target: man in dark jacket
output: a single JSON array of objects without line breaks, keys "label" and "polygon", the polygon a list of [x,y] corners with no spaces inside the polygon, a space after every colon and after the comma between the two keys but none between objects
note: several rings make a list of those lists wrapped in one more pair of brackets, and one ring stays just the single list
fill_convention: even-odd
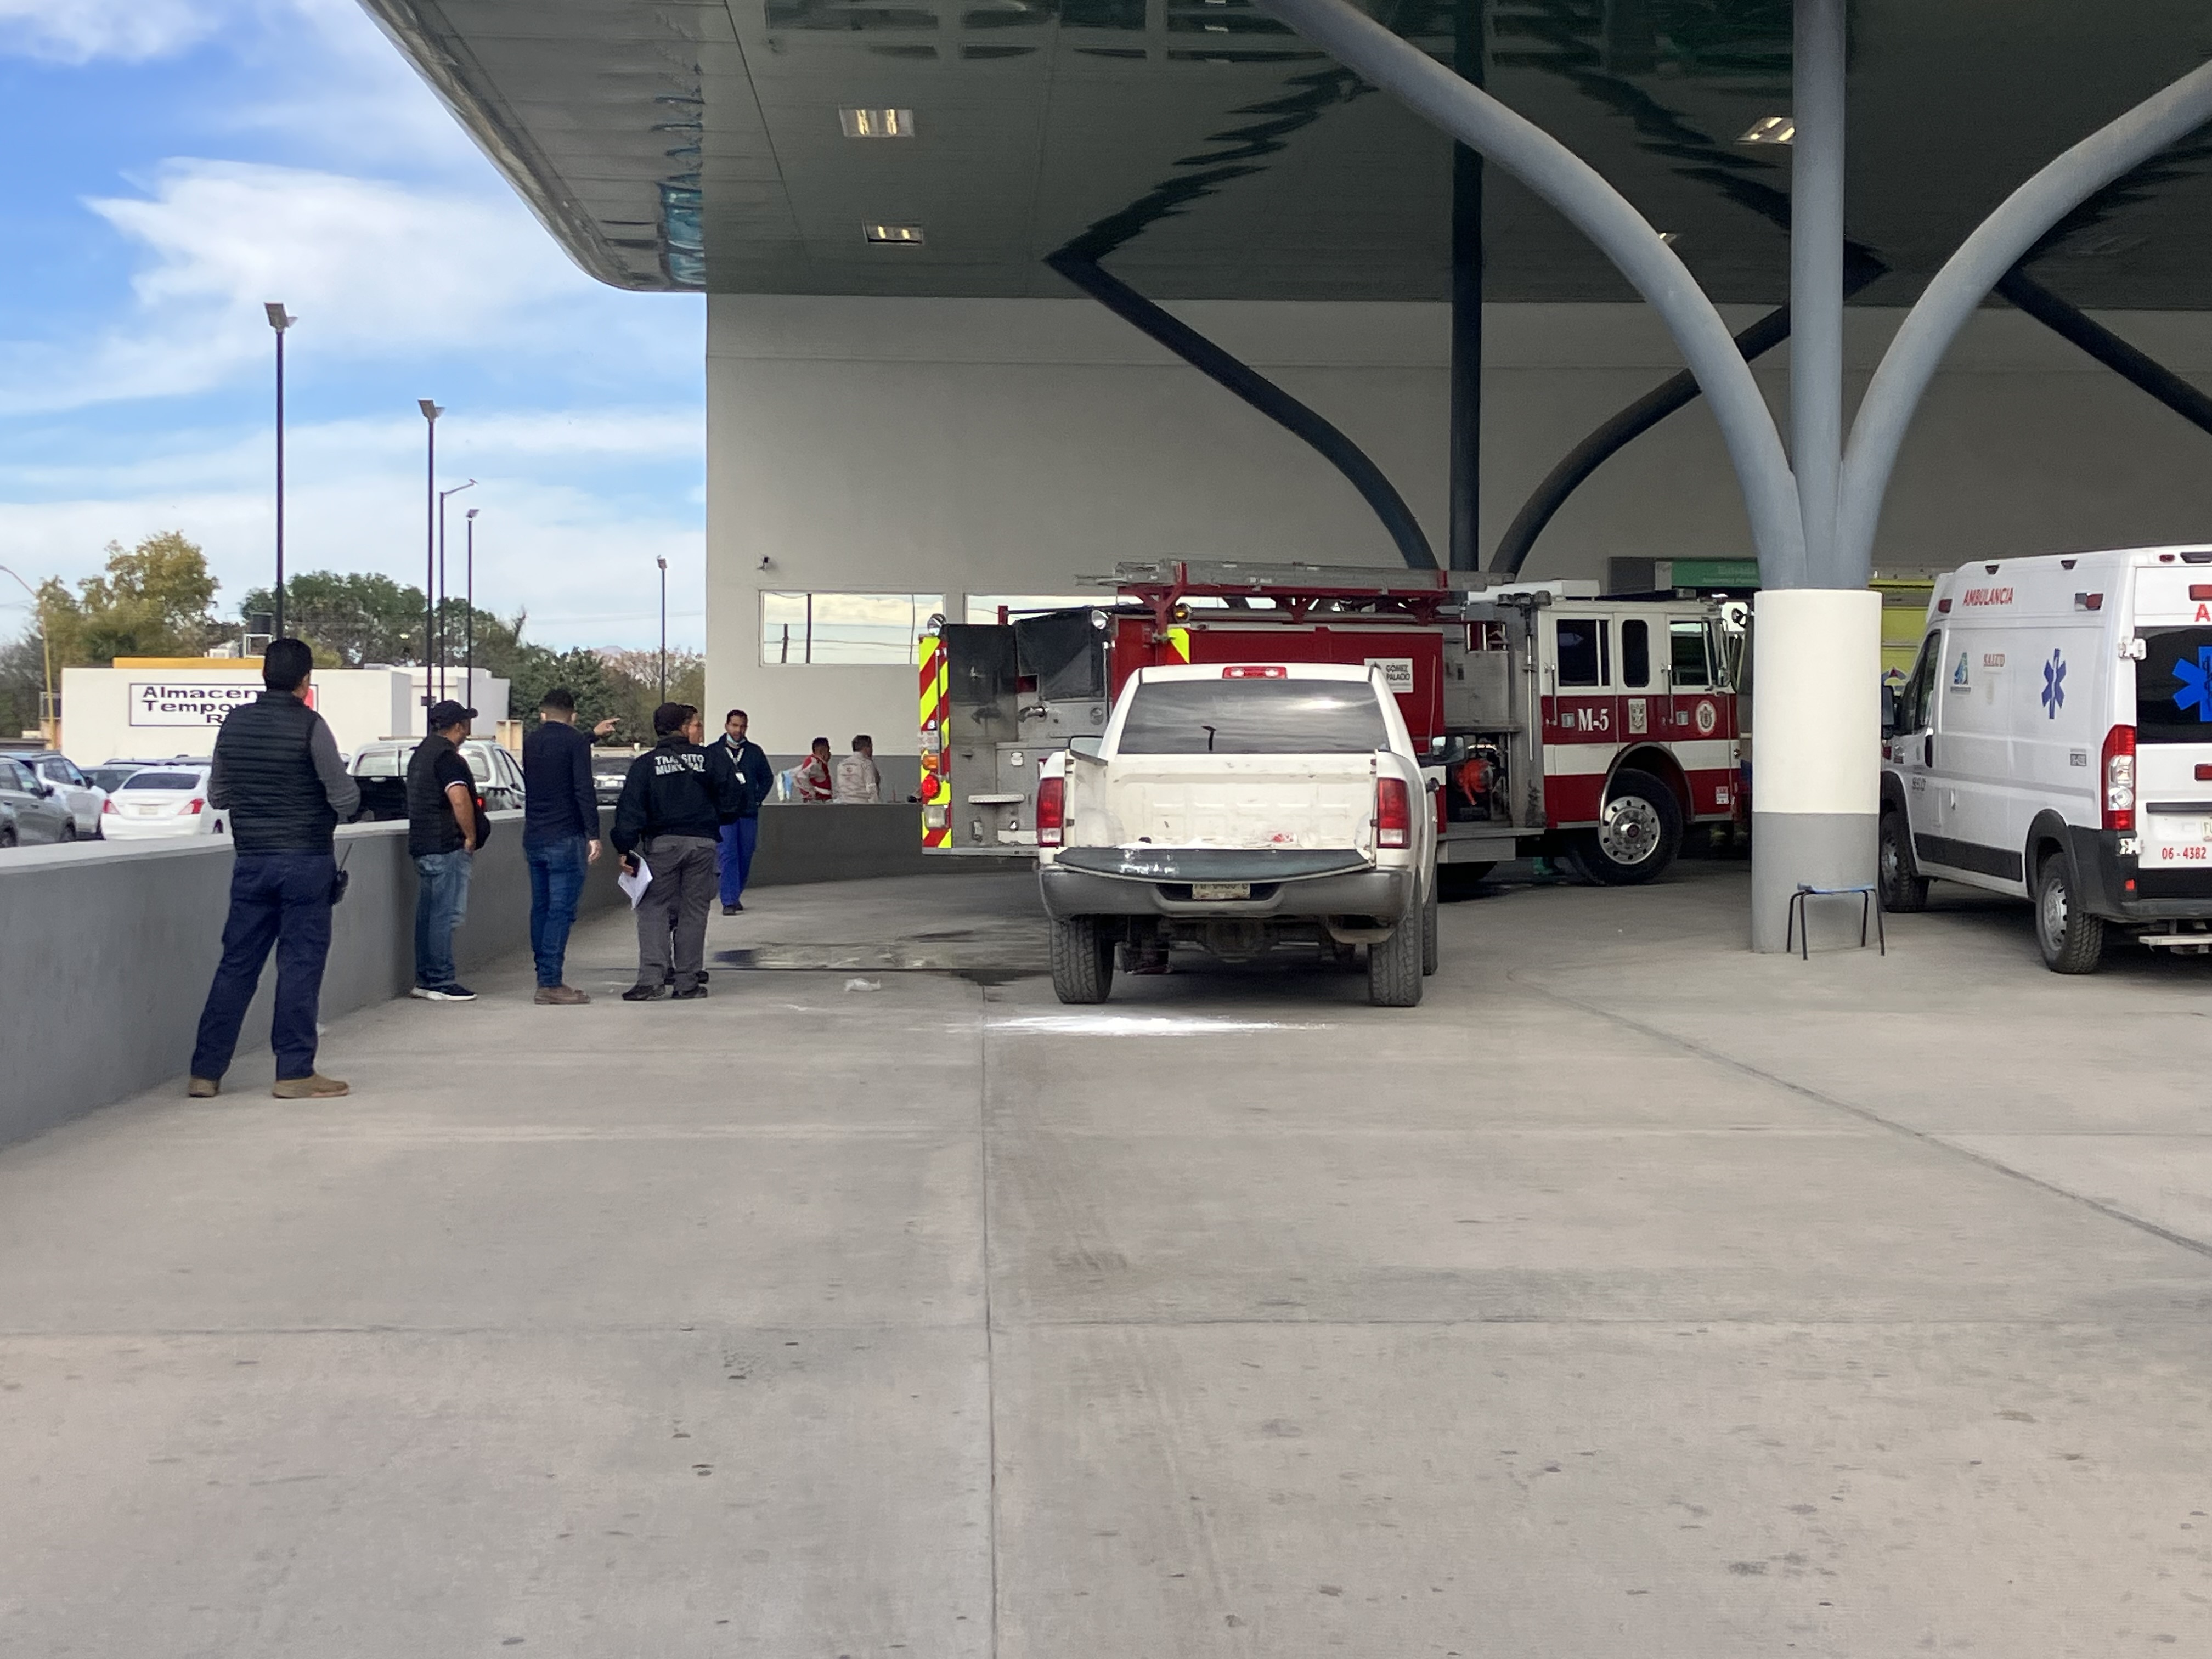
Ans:
[{"label": "man in dark jacket", "polygon": [[743,709],[730,709],[726,715],[725,732],[719,745],[724,759],[737,771],[744,791],[738,815],[721,827],[720,864],[720,896],[725,916],[743,911],[742,893],[749,876],[757,838],[759,806],[774,788],[774,770],[761,746],[747,738],[749,718]]},{"label": "man in dark jacket", "polygon": [[431,732],[410,755],[406,778],[410,854],[419,878],[415,932],[416,976],[411,997],[434,1001],[468,1001],[476,994],[457,981],[452,937],[465,915],[474,850],[483,837],[477,815],[474,775],[459,748],[477,712],[449,699],[430,708],[428,721]]},{"label": "man in dark jacket", "polygon": [[210,805],[228,814],[235,856],[222,951],[198,1027],[188,1091],[195,1098],[214,1097],[233,1057],[242,1022],[273,945],[278,955],[271,1036],[276,1061],[275,1096],[284,1099],[325,1098],[348,1094],[349,1085],[315,1072],[319,989],[329,948],[337,878],[333,850],[335,826],[355,812],[360,799],[328,726],[307,702],[313,652],[300,639],[281,638],[270,641],[262,661],[265,690],[253,702],[232,708],[216,738],[209,787]]},{"label": "man in dark jacket", "polygon": [[[526,787],[526,817],[522,847],[531,883],[530,936],[538,978],[537,1004],[560,1006],[589,1003],[589,995],[564,983],[565,950],[588,868],[600,856],[599,814],[592,769],[590,742],[575,727],[575,698],[567,687],[549,689],[540,703],[541,723],[524,740],[522,758]],[[604,736],[616,722],[602,721],[594,732]]]},{"label": "man in dark jacket", "polygon": [[676,999],[690,1000],[708,994],[702,970],[707,918],[714,891],[720,827],[738,815],[743,795],[736,770],[685,735],[696,710],[688,705],[666,702],[653,712],[656,746],[633,761],[619,798],[611,838],[627,870],[649,869],[652,882],[635,908],[641,957],[637,983],[622,994],[624,1000],[645,1001],[661,996],[672,971]]}]

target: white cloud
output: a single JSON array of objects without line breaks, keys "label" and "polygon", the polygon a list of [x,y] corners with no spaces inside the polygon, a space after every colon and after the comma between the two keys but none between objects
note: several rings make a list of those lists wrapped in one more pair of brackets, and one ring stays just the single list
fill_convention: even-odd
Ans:
[{"label": "white cloud", "polygon": [[200,0],[0,0],[0,50],[52,61],[81,64],[103,57],[136,62],[169,55],[204,39],[216,28],[228,8]]},{"label": "white cloud", "polygon": [[[510,197],[415,191],[388,182],[258,163],[181,160],[162,165],[147,197],[96,198],[88,205],[153,257],[133,281],[137,315],[96,344],[84,369],[68,374],[66,356],[52,352],[48,374],[32,378],[19,362],[0,407],[46,409],[204,390],[262,361],[269,344],[261,302],[281,299],[311,331],[319,352],[388,358],[447,347],[495,344],[542,321],[535,311],[547,301],[582,298],[592,285],[561,255],[528,213]],[[37,347],[17,347],[10,356],[46,356]]]}]

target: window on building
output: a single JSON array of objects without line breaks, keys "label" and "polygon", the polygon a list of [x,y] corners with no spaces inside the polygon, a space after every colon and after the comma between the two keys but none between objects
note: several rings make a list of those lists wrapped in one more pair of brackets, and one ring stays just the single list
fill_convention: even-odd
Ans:
[{"label": "window on building", "polygon": [[763,592],[761,595],[761,661],[768,665],[914,665],[918,643],[932,617],[942,611],[945,601],[942,593]]},{"label": "window on building", "polygon": [[1103,588],[1085,595],[1011,594],[967,594],[965,600],[965,620],[973,625],[998,623],[1002,608],[1011,622],[1023,617],[1071,609],[1110,607],[1116,597]]}]

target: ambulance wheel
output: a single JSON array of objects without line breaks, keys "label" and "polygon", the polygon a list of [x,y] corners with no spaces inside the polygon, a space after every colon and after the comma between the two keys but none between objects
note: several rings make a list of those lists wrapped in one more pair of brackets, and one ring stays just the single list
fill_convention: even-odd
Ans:
[{"label": "ambulance wheel", "polygon": [[1929,880],[1918,875],[1910,845],[1909,825],[1903,813],[1893,810],[1881,815],[1879,831],[1877,873],[1880,901],[1885,911],[1898,914],[1918,913],[1925,909]]},{"label": "ambulance wheel", "polygon": [[1370,1004],[1380,1006],[1407,1007],[1417,1006],[1422,999],[1423,927],[1419,912],[1408,912],[1392,930],[1386,940],[1368,946],[1368,975]]},{"label": "ambulance wheel", "polygon": [[1439,898],[1436,880],[1433,872],[1422,912],[1422,951],[1421,971],[1425,976],[1434,975],[1438,969],[1440,957],[1439,935]]},{"label": "ambulance wheel", "polygon": [[1108,1000],[1114,969],[1115,941],[1099,917],[1080,916],[1051,921],[1051,961],[1054,986],[1058,1000],[1064,1004],[1097,1004]]},{"label": "ambulance wheel", "polygon": [[1672,865],[1683,835],[1680,806],[1671,789],[1658,779],[1639,770],[1624,769],[1615,775],[1596,829],[1578,833],[1572,848],[1576,862],[1589,878],[1601,884],[1636,884],[1651,881]]},{"label": "ambulance wheel", "polygon": [[2101,957],[2105,928],[2104,920],[2080,908],[2072,892],[2069,874],[2064,855],[2055,853],[2045,859],[2039,872],[2035,897],[2036,929],[2039,945],[2047,967],[2060,974],[2080,975],[2096,971]]}]

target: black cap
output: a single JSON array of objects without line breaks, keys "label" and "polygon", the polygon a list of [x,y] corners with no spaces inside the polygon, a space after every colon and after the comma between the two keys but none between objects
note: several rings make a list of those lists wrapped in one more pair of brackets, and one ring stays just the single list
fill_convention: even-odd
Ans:
[{"label": "black cap", "polygon": [[478,711],[452,700],[445,700],[434,704],[429,710],[428,719],[428,727],[432,732],[441,731],[453,726],[471,724]]}]

